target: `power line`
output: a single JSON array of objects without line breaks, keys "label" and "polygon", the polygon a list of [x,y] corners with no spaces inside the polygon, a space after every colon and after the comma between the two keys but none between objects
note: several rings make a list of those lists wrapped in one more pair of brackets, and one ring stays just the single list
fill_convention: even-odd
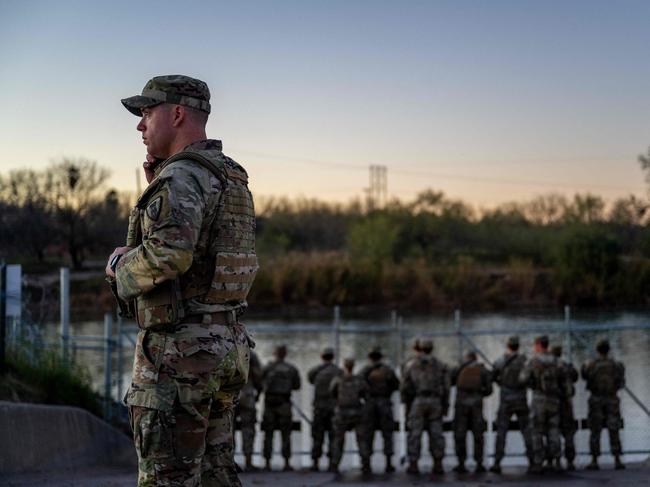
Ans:
[{"label": "power line", "polygon": [[[551,181],[504,178],[495,178],[487,176],[473,176],[433,171],[428,171],[410,168],[406,167],[400,168],[389,166],[392,174],[397,174],[419,176],[428,176],[443,179],[492,184],[545,187],[573,189],[579,188],[624,191],[645,191],[644,187],[632,188],[625,186],[598,184],[599,183],[571,183]],[[367,171],[369,166],[361,166],[355,164],[320,160],[291,156],[284,156],[275,154],[245,151],[238,151],[240,153],[277,160],[290,161],[301,164],[314,165],[339,169]]]}]

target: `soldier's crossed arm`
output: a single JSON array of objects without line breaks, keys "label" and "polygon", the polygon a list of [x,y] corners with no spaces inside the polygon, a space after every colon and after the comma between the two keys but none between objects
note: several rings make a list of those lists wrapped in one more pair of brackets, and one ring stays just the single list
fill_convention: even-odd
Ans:
[{"label": "soldier's crossed arm", "polygon": [[142,243],[122,258],[116,272],[118,291],[121,298],[129,300],[149,291],[163,282],[174,279],[188,270],[192,263],[193,255],[203,220],[205,205],[203,190],[195,174],[196,168],[184,167],[184,161],[172,165],[163,170],[156,185],[152,190],[143,209],[142,236]]}]

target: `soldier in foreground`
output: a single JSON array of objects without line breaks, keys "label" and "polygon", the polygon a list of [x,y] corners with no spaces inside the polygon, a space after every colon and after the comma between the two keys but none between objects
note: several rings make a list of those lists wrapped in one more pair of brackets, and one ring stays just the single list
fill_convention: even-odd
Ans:
[{"label": "soldier in foreground", "polygon": [[467,455],[466,446],[468,428],[471,429],[474,442],[474,458],[476,462],[475,473],[482,473],[486,471],[483,464],[484,448],[484,434],[485,422],[483,416],[483,398],[489,396],[492,392],[492,382],[491,375],[484,365],[478,362],[476,352],[470,351],[465,354],[463,363],[452,371],[451,381],[456,387],[454,422],[454,429],[455,445],[458,464],[453,470],[458,473],[463,473],[467,472],[465,465]]},{"label": "soldier in foreground", "polygon": [[574,461],[576,456],[575,444],[574,437],[577,430],[577,423],[574,416],[573,397],[575,394],[575,384],[579,377],[578,370],[570,363],[562,360],[562,346],[554,346],[551,350],[553,355],[558,359],[559,365],[562,370],[562,374],[565,378],[566,382],[565,394],[561,395],[560,410],[560,432],[564,440],[564,453],[567,463],[567,470],[572,471],[576,470]]},{"label": "soldier in foreground", "polygon": [[279,429],[282,439],[282,455],[285,461],[284,471],[291,471],[290,459],[291,455],[292,410],[291,395],[292,391],[300,388],[301,382],[298,370],[295,366],[285,361],[287,350],[286,345],[279,345],[274,352],[274,361],[270,362],[263,370],[264,400],[264,409],[262,427],[264,434],[264,440],[263,455],[265,459],[265,470],[271,470],[271,462],[274,431]]},{"label": "soldier in foreground", "polygon": [[429,437],[429,448],[434,461],[433,474],[444,474],[442,463],[445,450],[445,441],[443,433],[443,419],[447,412],[449,404],[450,377],[447,366],[432,356],[433,344],[430,340],[423,340],[419,342],[420,355],[410,363],[404,373],[401,393],[403,400],[411,403],[408,421],[410,428],[408,435],[408,452],[409,464],[407,472],[411,474],[419,474],[418,462],[421,450],[421,438],[423,431],[427,430]]},{"label": "soldier in foreground", "polygon": [[331,468],[332,460],[333,426],[332,419],[334,415],[335,401],[330,392],[330,385],[333,379],[342,374],[342,370],[333,363],[334,355],[334,350],[331,348],[325,348],[321,355],[322,363],[308,371],[308,378],[309,382],[314,385],[313,415],[312,428],[312,471],[319,471],[319,461],[322,455],[322,450],[325,434],[327,434],[328,440],[328,455]]},{"label": "soldier in foreground", "polygon": [[501,473],[501,462],[505,454],[506,438],[509,426],[510,418],[514,415],[516,416],[520,431],[523,437],[529,462],[532,454],[531,440],[529,424],[529,411],[526,394],[526,387],[519,382],[519,376],[526,362],[526,356],[519,353],[519,338],[515,336],[510,336],[506,344],[506,353],[494,363],[492,373],[492,380],[500,386],[500,396],[496,422],[497,429],[496,433],[494,465],[489,469],[494,473]]},{"label": "soldier in foreground", "polygon": [[560,405],[561,399],[567,392],[566,380],[557,358],[548,351],[549,341],[548,337],[544,335],[536,338],[534,342],[534,356],[530,359],[522,370],[520,376],[520,382],[533,389],[533,398],[531,404],[531,416],[532,461],[528,473],[542,473],[544,460],[547,456],[555,468],[559,468],[561,451],[559,434],[560,418]]},{"label": "soldier in foreground", "polygon": [[624,469],[625,467],[620,458],[622,451],[619,435],[619,430],[622,426],[622,420],[620,412],[620,401],[616,393],[625,387],[625,370],[623,364],[609,357],[610,345],[607,340],[601,340],[596,345],[597,357],[584,364],[581,370],[581,375],[587,384],[587,388],[591,394],[589,398],[589,415],[588,419],[591,432],[590,437],[590,451],[593,459],[587,468],[591,470],[599,469],[598,460],[600,453],[600,439],[602,428],[608,427],[611,452],[615,456],[615,469]]},{"label": "soldier in foreground", "polygon": [[211,109],[209,88],[203,81],[180,75],[156,76],[147,82],[141,94],[121,100],[126,109],[140,118],[137,128],[147,149],[145,175],[149,184],[131,213],[126,246],[115,249],[107,263],[106,274],[113,282],[123,315],[136,318],[140,330],[136,342],[132,383],[126,397],[131,419],[139,465],[138,486],[189,485],[218,486],[240,485],[233,456],[233,429],[234,403],[248,376],[249,339],[239,317],[247,306],[246,299],[257,269],[255,249],[255,217],[246,170],[223,154],[221,142],[206,138],[205,126]]},{"label": "soldier in foreground", "polygon": [[344,359],[344,373],[334,378],[330,385],[330,393],[335,402],[335,413],[333,421],[334,431],[334,439],[332,443],[332,453],[329,471],[337,472],[344,451],[345,435],[348,430],[355,430],[362,466],[367,466],[364,472],[369,473],[371,451],[363,437],[362,421],[363,412],[368,395],[368,384],[362,377],[353,374],[355,362],[352,358]]},{"label": "soldier in foreground", "polygon": [[[394,421],[391,396],[399,387],[399,381],[391,367],[381,362],[383,356],[379,347],[374,347],[369,353],[370,364],[363,368],[360,374],[368,383],[369,389],[369,397],[364,412],[363,420],[364,440],[366,444],[365,448],[372,452],[376,426],[382,431],[386,461],[385,472],[390,473],[395,471],[392,461]],[[363,464],[362,468],[365,473],[371,472],[369,459],[367,464]]]},{"label": "soldier in foreground", "polygon": [[[403,381],[410,366],[417,361],[417,360],[422,354],[420,347],[420,341],[417,337],[413,342],[413,355],[406,359],[400,366],[400,377]],[[407,431],[410,430],[410,425],[409,420],[411,407],[414,397],[406,395],[400,389],[400,399],[404,405],[405,415],[405,423]]]},{"label": "soldier in foreground", "polygon": [[253,465],[252,458],[255,434],[255,427],[257,419],[256,402],[263,388],[262,379],[262,368],[259,359],[255,353],[251,351],[248,380],[246,384],[242,389],[240,393],[235,415],[239,420],[240,428],[242,439],[242,448],[245,458],[245,471],[252,471],[257,470]]}]

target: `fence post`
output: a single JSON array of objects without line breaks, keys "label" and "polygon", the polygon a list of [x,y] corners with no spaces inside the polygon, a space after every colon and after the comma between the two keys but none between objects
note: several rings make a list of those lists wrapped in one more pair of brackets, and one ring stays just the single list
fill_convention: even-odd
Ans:
[{"label": "fence post", "polygon": [[336,364],[341,364],[340,355],[340,306],[336,305],[334,308],[333,329],[334,327],[334,338],[335,360]]},{"label": "fence post", "polygon": [[104,391],[105,401],[105,419],[110,421],[112,412],[111,385],[112,361],[112,333],[113,319],[112,314],[106,313],[104,316],[104,327],[105,349],[105,375],[104,379],[105,385]]},{"label": "fence post", "polygon": [[463,341],[461,325],[461,313],[459,309],[456,309],[454,313],[454,318],[456,331],[457,335],[458,357],[458,362],[462,364],[463,356]]},{"label": "fence post", "polygon": [[69,337],[70,303],[69,299],[70,281],[69,268],[63,266],[60,270],[60,324],[61,346],[62,356],[64,364],[68,364],[69,360]]},{"label": "fence post", "polygon": [[122,325],[123,323],[121,315],[120,316],[118,312],[117,323],[117,342],[116,340],[117,353],[117,401],[121,401],[123,397],[123,355],[122,332]]},{"label": "fence post", "polygon": [[566,344],[567,348],[567,354],[568,362],[571,363],[573,362],[572,354],[573,356],[573,340],[572,335],[571,310],[569,305],[565,305],[564,310],[564,315],[565,325],[567,332]]}]

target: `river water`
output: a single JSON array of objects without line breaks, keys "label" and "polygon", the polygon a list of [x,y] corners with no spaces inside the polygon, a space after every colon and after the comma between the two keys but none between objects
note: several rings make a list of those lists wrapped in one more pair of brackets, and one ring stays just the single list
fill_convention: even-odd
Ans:
[{"label": "river water", "polygon": [[[650,312],[573,312],[569,324],[577,330],[570,341],[566,332],[567,322],[560,311],[527,313],[488,313],[461,315],[458,320],[452,315],[416,316],[398,319],[389,315],[374,319],[364,317],[346,318],[344,312],[339,321],[338,341],[332,319],[244,319],[257,345],[255,350],[264,364],[271,359],[274,346],[285,343],[289,350],[287,360],[297,366],[301,373],[304,386],[292,396],[297,408],[310,418],[313,389],[306,380],[307,370],[319,362],[320,351],[327,346],[338,346],[340,357],[355,357],[359,368],[365,363],[368,350],[375,345],[381,346],[387,362],[395,366],[409,356],[409,349],[414,337],[428,335],[434,339],[434,354],[449,365],[457,365],[461,352],[475,346],[488,365],[503,353],[505,340],[510,333],[520,334],[522,350],[530,354],[534,337],[544,331],[550,336],[552,344],[564,345],[566,360],[570,349],[572,362],[578,367],[592,356],[595,343],[599,338],[608,338],[612,346],[612,354],[625,363],[627,384],[631,392],[645,405],[650,405]],[[622,391],[620,395],[625,427],[621,434],[624,450],[637,453],[627,459],[639,458],[641,451],[650,451],[650,419],[628,393]],[[104,360],[102,351],[76,350],[74,359],[89,367],[95,388],[104,391]],[[103,323],[98,321],[71,324],[71,333],[75,335],[103,335]],[[584,382],[579,380],[574,401],[576,417],[581,419],[587,416],[587,397]],[[123,358],[121,363],[123,387],[128,387],[133,351],[130,341],[124,338]],[[302,419],[302,431],[293,433],[292,443],[295,451],[308,451],[310,447],[309,425]],[[494,420],[498,403],[498,388],[485,402],[484,415],[490,422]],[[519,433],[509,434],[507,452],[516,455],[524,450]],[[575,437],[578,452],[588,452],[588,430],[580,430]],[[395,433],[395,448],[397,459],[405,453],[404,433]],[[117,398],[117,354],[113,354],[113,395]],[[310,464],[309,455],[295,455],[293,462],[295,466]],[[490,430],[486,435],[486,454],[493,452],[493,435]],[[455,333],[459,325],[473,343],[460,339]],[[447,433],[448,457],[453,456],[453,438]],[[395,415],[403,412],[396,393],[394,400]],[[383,455],[376,454],[376,468],[383,468]],[[346,455],[348,465],[357,466],[356,456]],[[347,448],[356,449],[353,435],[349,434]],[[603,451],[608,451],[607,433],[603,432]],[[521,463],[524,459],[514,456],[506,462]],[[381,449],[381,438],[377,436],[375,450]],[[581,330],[586,326],[600,328],[594,331]],[[56,334],[56,326],[51,326],[49,335]],[[428,452],[425,439],[422,452]],[[259,451],[259,434],[256,443]],[[297,412],[294,419],[301,419]],[[261,404],[258,413],[261,418]]]}]

